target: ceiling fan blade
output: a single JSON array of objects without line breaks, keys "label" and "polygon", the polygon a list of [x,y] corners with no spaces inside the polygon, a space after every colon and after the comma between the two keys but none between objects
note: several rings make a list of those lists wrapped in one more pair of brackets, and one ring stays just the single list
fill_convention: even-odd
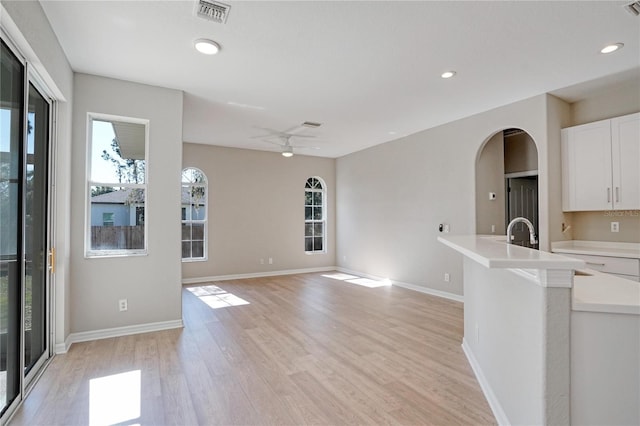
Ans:
[{"label": "ceiling fan blade", "polygon": [[289,135],[283,132],[273,129],[264,127],[256,126],[252,126],[255,128],[263,131],[269,133],[266,135],[261,135],[250,137],[253,138],[276,137],[284,137],[289,136]]},{"label": "ceiling fan blade", "polygon": [[301,149],[312,149],[317,150],[321,149],[320,147],[312,146],[293,145],[292,145],[291,144],[292,148]]},{"label": "ceiling fan blade", "polygon": [[287,133],[285,134],[289,136],[292,138],[316,138],[316,136],[314,135],[305,135],[293,134]]},{"label": "ceiling fan blade", "polygon": [[317,137],[313,135],[308,135],[298,134],[296,133],[306,128],[302,126],[297,126],[293,128],[289,129],[285,131],[280,131],[270,128],[263,127],[257,126],[252,126],[255,128],[263,131],[268,133],[268,135],[264,135],[252,136],[251,138],[277,137],[287,138],[291,137],[302,138],[313,138]]}]

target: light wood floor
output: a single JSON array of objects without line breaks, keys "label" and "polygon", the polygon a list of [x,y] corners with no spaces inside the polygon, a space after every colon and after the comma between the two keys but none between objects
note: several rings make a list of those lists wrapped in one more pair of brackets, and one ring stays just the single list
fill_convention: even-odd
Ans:
[{"label": "light wood floor", "polygon": [[[274,424],[282,425],[405,424],[409,425],[494,424],[495,420],[462,351],[463,304],[395,287],[369,288],[325,277],[321,273],[217,282],[199,289],[183,289],[183,312],[185,328],[74,344],[67,354],[56,356],[12,421],[12,425],[89,425],[97,396],[90,396],[91,380],[139,370],[141,402],[133,401],[140,413],[137,418],[117,418],[118,424],[241,425]],[[112,416],[123,406],[114,395],[109,403]],[[235,306],[212,309],[226,300]]]}]

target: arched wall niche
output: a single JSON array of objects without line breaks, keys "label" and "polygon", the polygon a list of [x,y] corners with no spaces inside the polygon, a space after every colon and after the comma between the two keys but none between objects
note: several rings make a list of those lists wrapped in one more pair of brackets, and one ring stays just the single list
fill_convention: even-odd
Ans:
[{"label": "arched wall niche", "polygon": [[[476,234],[486,234],[505,235],[506,226],[513,217],[523,216],[528,218],[536,225],[536,234],[540,234],[539,228],[540,206],[539,208],[538,171],[539,158],[537,143],[527,131],[517,127],[498,129],[487,137],[478,150],[476,158],[475,183],[476,203]],[[524,240],[526,228],[518,226],[516,240]]]}]

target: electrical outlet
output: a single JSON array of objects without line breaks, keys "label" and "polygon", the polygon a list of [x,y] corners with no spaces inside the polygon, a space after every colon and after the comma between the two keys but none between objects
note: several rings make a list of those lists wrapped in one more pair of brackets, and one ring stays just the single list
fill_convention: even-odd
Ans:
[{"label": "electrical outlet", "polygon": [[611,232],[617,233],[618,231],[619,233],[619,222],[611,222]]},{"label": "electrical outlet", "polygon": [[265,263],[263,258],[260,259],[260,264],[263,265],[265,264],[263,263]]},{"label": "electrical outlet", "polygon": [[444,233],[449,233],[450,229],[450,225],[448,224],[444,224]]},{"label": "electrical outlet", "polygon": [[495,233],[495,225],[491,225],[491,233]]},{"label": "electrical outlet", "polygon": [[120,313],[128,310],[128,304],[127,299],[120,299],[118,303]]},{"label": "electrical outlet", "polygon": [[448,273],[444,273],[444,281],[446,282],[450,282],[450,274]]},{"label": "electrical outlet", "polygon": [[270,265],[273,264],[273,258],[269,257],[268,262]]}]

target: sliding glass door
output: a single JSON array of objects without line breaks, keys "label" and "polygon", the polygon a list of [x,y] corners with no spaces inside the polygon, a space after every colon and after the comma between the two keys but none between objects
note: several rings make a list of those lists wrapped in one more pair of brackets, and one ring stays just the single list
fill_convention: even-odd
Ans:
[{"label": "sliding glass door", "polygon": [[15,406],[28,385],[49,356],[49,229],[50,216],[49,199],[49,151],[51,128],[51,104],[28,75],[26,65],[2,39],[0,61],[1,65],[0,76],[0,417]]},{"label": "sliding glass door", "polygon": [[25,374],[29,373],[47,351],[47,314],[48,242],[48,160],[50,104],[30,82],[28,97],[28,115],[26,157],[26,166],[24,230],[25,267],[24,280],[24,362]]},{"label": "sliding glass door", "polygon": [[24,111],[24,67],[3,41],[1,48],[0,96],[0,248],[0,408],[2,412],[17,398],[20,392],[22,371],[20,367],[21,339],[22,234],[23,218],[21,213],[23,208],[22,191]]}]

